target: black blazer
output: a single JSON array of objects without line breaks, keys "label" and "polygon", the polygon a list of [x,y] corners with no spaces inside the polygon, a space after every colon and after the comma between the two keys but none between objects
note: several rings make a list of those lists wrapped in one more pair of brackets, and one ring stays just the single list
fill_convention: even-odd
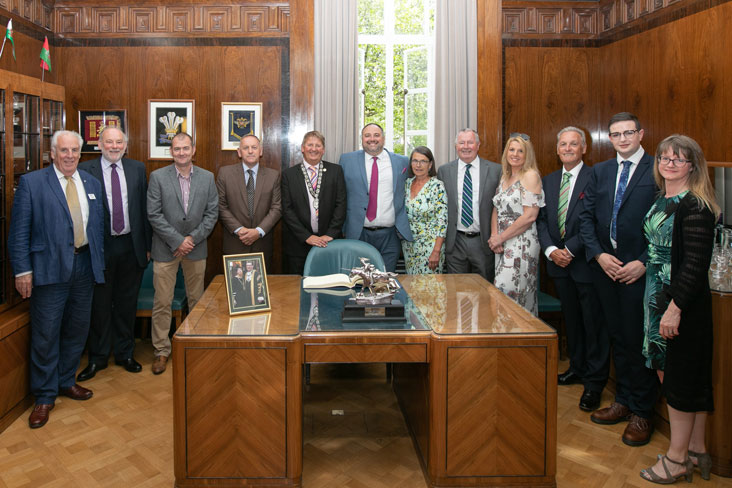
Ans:
[{"label": "black blazer", "polygon": [[[137,264],[141,267],[147,267],[147,254],[151,248],[151,241],[152,231],[148,220],[146,204],[147,198],[147,181],[145,165],[137,160],[122,158],[121,163],[123,167],[127,188],[128,200],[128,209],[132,241]],[[105,249],[108,245],[108,241],[112,240],[109,203],[106,197],[106,189],[103,176],[101,158],[85,161],[79,164],[79,168],[87,171],[101,183],[103,191],[104,217],[104,229]]]},{"label": "black blazer", "polygon": [[289,168],[283,172],[281,182],[282,217],[285,224],[283,244],[283,251],[292,256],[306,256],[311,248],[305,241],[312,235],[327,235],[335,239],[340,237],[346,215],[346,191],[344,175],[341,166],[322,160],[324,171],[322,177],[319,199],[318,232],[313,232],[310,221],[310,208],[307,190],[300,164]]},{"label": "black blazer", "polygon": [[585,258],[585,251],[580,232],[580,225],[579,216],[583,207],[586,186],[589,184],[592,168],[584,164],[578,174],[572,193],[569,198],[565,226],[565,239],[560,238],[558,223],[559,192],[561,184],[563,170],[556,171],[543,178],[542,186],[544,190],[546,205],[540,209],[537,225],[542,252],[552,245],[561,249],[566,247],[575,257],[566,268],[562,268],[551,261],[547,259],[547,274],[552,277],[563,277],[570,276],[577,282],[591,283],[592,279],[591,271]]},{"label": "black blazer", "polygon": [[620,164],[614,158],[593,166],[590,181],[586,188],[583,208],[580,216],[581,236],[585,246],[586,258],[588,262],[593,262],[596,255],[605,252],[614,255],[625,264],[634,260],[639,260],[645,264],[647,257],[647,245],[643,233],[643,219],[659,193],[653,175],[653,157],[645,152],[628,184],[622,200],[617,219],[617,250],[613,249],[610,239],[610,229],[615,193],[616,180]]}]

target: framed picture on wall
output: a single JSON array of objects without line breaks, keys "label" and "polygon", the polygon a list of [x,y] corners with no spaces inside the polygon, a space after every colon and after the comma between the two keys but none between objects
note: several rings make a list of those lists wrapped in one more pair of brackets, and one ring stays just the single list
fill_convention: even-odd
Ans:
[{"label": "framed picture on wall", "polygon": [[250,135],[254,135],[262,140],[262,103],[244,102],[222,102],[221,117],[221,146],[222,150],[234,150],[238,149],[240,140],[245,136]]},{"label": "framed picture on wall", "polygon": [[170,148],[172,139],[178,132],[184,132],[192,136],[195,143],[195,100],[179,100],[149,99],[148,104],[149,159],[172,159]]},{"label": "framed picture on wall", "polygon": [[98,145],[99,134],[104,127],[109,126],[118,128],[127,134],[127,110],[109,110],[89,109],[87,110],[79,110],[79,130],[84,142],[81,151],[83,153],[91,153],[100,152]]},{"label": "framed picture on wall", "polygon": [[230,315],[242,314],[254,312],[261,312],[270,310],[270,300],[268,290],[267,279],[263,253],[251,253],[249,254],[227,255],[223,256],[225,277]]}]

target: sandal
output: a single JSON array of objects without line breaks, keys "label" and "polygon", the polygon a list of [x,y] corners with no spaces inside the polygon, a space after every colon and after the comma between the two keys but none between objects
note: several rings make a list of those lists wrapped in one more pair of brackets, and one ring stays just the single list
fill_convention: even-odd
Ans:
[{"label": "sandal", "polygon": [[[671,459],[664,455],[661,459],[661,463],[666,475],[665,477],[659,476],[653,471],[652,466],[641,471],[640,476],[644,479],[651,482],[659,484],[674,484],[680,477],[685,477],[687,482],[692,483],[694,466],[689,458],[682,462],[678,462]],[[681,466],[685,466],[686,471],[673,476],[668,468],[667,462]]]},{"label": "sandal", "polygon": [[712,465],[712,461],[711,457],[709,453],[700,453],[693,451],[689,450],[688,455],[697,459],[696,465],[699,469],[701,473],[701,477],[705,480],[710,480],[710,473]]}]

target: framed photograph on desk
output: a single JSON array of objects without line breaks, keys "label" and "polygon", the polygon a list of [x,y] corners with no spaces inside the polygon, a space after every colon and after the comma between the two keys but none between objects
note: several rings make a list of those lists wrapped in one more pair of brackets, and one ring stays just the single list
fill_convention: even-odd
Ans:
[{"label": "framed photograph on desk", "polygon": [[270,300],[268,290],[267,279],[263,253],[252,253],[248,254],[229,255],[223,256],[224,262],[225,279],[230,315],[242,314],[256,312],[270,311]]}]

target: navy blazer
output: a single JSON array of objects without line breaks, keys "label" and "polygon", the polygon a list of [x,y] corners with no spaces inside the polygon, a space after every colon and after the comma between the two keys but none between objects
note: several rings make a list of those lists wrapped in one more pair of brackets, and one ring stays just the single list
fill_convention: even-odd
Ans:
[{"label": "navy blazer", "polygon": [[581,236],[585,246],[586,258],[589,263],[599,254],[604,252],[612,254],[625,264],[634,260],[639,260],[645,264],[647,257],[647,245],[642,229],[644,217],[659,194],[653,175],[653,157],[646,152],[640,161],[629,182],[622,200],[617,219],[617,250],[613,249],[610,239],[610,227],[615,196],[615,188],[619,165],[615,158],[593,166],[590,182],[585,190],[584,207],[580,215]]},{"label": "navy blazer", "polygon": [[[52,164],[45,168],[21,176],[14,198],[8,244],[10,262],[15,275],[29,271],[33,272],[33,285],[38,286],[68,282],[72,276],[74,257],[74,238],[73,223],[64,192]],[[103,194],[101,184],[87,172],[79,170],[89,207],[89,215],[86,230],[95,282],[104,284],[104,261],[103,242],[104,238],[103,209]]]},{"label": "navy blazer", "polygon": [[[122,158],[118,164],[122,164],[127,190],[129,223],[134,252],[138,265],[143,268],[147,266],[147,254],[151,248],[151,227],[148,220],[146,207],[147,191],[147,183],[146,168],[142,162],[126,158]],[[101,158],[81,162],[78,168],[87,171],[101,183],[103,196],[105,240],[112,239],[109,203],[106,197],[106,189],[104,181]]]},{"label": "navy blazer", "polygon": [[585,258],[585,250],[580,231],[580,223],[579,216],[583,207],[586,188],[591,178],[592,168],[584,164],[577,175],[572,194],[569,198],[565,224],[565,239],[560,238],[558,218],[559,192],[563,173],[561,169],[550,174],[543,178],[542,185],[545,195],[546,205],[540,209],[537,226],[542,252],[551,246],[568,249],[574,257],[566,269],[559,266],[547,259],[547,272],[550,277],[569,277],[578,282],[590,283],[592,280],[590,268]]},{"label": "navy blazer", "polygon": [[[348,196],[346,218],[343,230],[346,239],[359,239],[364,225],[368,203],[368,189],[364,150],[342,154],[338,164],[343,168]],[[408,241],[412,241],[412,236],[405,208],[405,186],[406,176],[409,159],[405,156],[392,153],[387,151],[391,161],[393,181],[393,193],[395,216],[395,226],[400,235]]]}]

